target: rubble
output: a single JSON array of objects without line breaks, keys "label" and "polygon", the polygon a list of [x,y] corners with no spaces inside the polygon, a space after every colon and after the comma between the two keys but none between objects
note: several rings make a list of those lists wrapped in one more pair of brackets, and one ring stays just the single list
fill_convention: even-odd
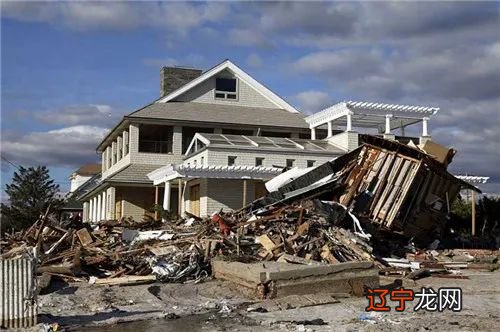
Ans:
[{"label": "rubble", "polygon": [[[275,190],[238,211],[220,211],[207,218],[200,218],[187,213],[187,219],[137,222],[129,219],[102,221],[91,225],[77,220],[61,223],[47,212],[28,230],[3,236],[1,258],[15,258],[29,247],[38,248],[38,272],[71,280],[91,280],[94,285],[123,285],[155,281],[170,282],[199,282],[210,278],[217,261],[251,264],[267,262],[274,266],[293,265],[295,270],[327,271],[327,266],[368,262],[379,269],[382,275],[399,275],[414,279],[427,275],[458,276],[457,270],[463,268],[477,268],[494,269],[498,267],[498,251],[438,251],[440,243],[437,239],[451,203],[461,186],[471,187],[447,172],[446,167],[454,154],[434,146],[425,146],[437,156],[428,155],[424,151],[394,142],[366,136],[364,145],[328,163],[302,171],[286,172],[271,181],[268,187]],[[266,285],[271,279],[255,283]]]}]

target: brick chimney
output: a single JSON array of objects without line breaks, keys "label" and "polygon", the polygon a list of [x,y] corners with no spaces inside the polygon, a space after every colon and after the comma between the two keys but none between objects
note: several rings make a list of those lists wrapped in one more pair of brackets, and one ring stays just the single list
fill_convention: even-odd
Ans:
[{"label": "brick chimney", "polygon": [[194,79],[198,77],[202,74],[202,70],[196,69],[176,67],[163,67],[160,71],[160,96],[162,97],[183,86]]}]

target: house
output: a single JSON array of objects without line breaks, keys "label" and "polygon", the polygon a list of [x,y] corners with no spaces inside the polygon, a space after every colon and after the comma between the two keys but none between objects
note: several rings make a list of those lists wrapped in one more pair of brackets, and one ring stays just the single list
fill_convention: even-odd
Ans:
[{"label": "house", "polygon": [[83,220],[90,221],[128,217],[140,220],[146,217],[158,217],[154,207],[160,203],[166,210],[183,215],[185,211],[201,216],[206,216],[222,208],[237,209],[266,193],[263,182],[279,174],[283,168],[302,168],[311,167],[346,153],[359,145],[356,126],[378,128],[385,125],[385,138],[399,139],[391,134],[391,130],[422,121],[425,131],[423,137],[429,138],[426,132],[428,117],[436,112],[434,108],[366,103],[344,102],[307,117],[230,61],[226,60],[207,71],[187,68],[163,67],[160,73],[160,98],[148,105],[124,117],[98,145],[97,150],[102,160],[100,180],[81,197],[83,203]]},{"label": "house", "polygon": [[83,205],[79,198],[85,190],[95,182],[90,180],[100,178],[101,168],[101,164],[90,163],[82,166],[71,174],[69,178],[70,180],[70,190],[65,197],[65,203],[60,210],[62,219],[70,218],[76,215],[82,216]]},{"label": "house", "polygon": [[101,164],[90,163],[82,166],[77,170],[73,172],[69,178],[71,182],[70,187],[70,193],[74,193],[77,189],[95,175],[101,172]]}]

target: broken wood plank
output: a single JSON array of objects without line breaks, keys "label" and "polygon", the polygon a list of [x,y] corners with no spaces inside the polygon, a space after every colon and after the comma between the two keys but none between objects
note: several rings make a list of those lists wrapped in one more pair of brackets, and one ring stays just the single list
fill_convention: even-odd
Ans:
[{"label": "broken wood plank", "polygon": [[267,251],[272,253],[272,251],[276,248],[276,244],[271,240],[267,234],[263,234],[263,235],[257,237],[259,242]]},{"label": "broken wood plank", "polygon": [[95,281],[95,285],[134,285],[144,283],[148,283],[156,281],[156,277],[153,275],[148,275],[146,276],[129,276],[114,278],[106,278],[96,279]]},{"label": "broken wood plank", "polygon": [[82,245],[85,246],[94,242],[90,234],[86,228],[82,228],[76,232],[76,234],[78,237]]}]

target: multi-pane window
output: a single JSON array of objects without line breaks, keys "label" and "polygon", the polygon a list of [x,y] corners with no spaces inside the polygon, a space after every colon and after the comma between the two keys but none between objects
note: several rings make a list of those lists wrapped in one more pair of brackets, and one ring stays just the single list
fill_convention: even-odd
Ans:
[{"label": "multi-pane window", "polygon": [[160,153],[171,153],[172,149],[173,131],[171,126],[149,125],[142,125],[139,129],[139,152]]},{"label": "multi-pane window", "polygon": [[216,78],[215,97],[215,98],[219,99],[223,99],[236,100],[237,98],[237,80],[234,78]]},{"label": "multi-pane window", "polygon": [[264,158],[257,157],[255,160],[255,166],[263,166]]}]

